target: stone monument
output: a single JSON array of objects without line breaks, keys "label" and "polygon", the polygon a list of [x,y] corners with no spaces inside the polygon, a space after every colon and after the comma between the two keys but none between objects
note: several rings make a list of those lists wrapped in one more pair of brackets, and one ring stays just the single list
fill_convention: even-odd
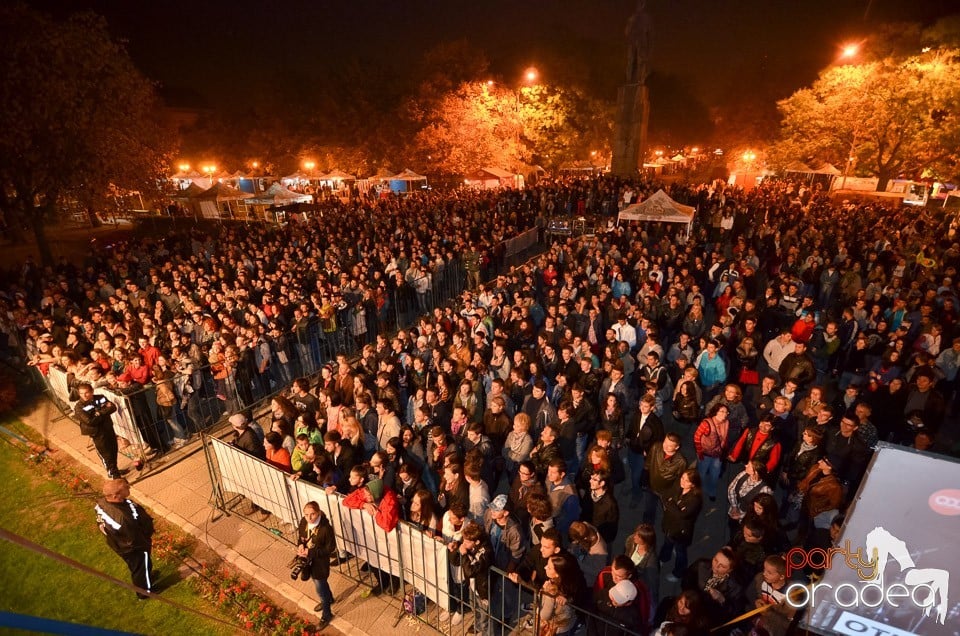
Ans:
[{"label": "stone monument", "polygon": [[615,126],[611,169],[614,174],[627,178],[635,177],[641,169],[646,151],[647,126],[649,113],[648,89],[645,82],[649,72],[650,34],[651,28],[649,16],[646,12],[646,0],[638,0],[637,7],[634,13],[629,19],[626,26],[627,52],[627,62],[626,83],[619,88]]}]

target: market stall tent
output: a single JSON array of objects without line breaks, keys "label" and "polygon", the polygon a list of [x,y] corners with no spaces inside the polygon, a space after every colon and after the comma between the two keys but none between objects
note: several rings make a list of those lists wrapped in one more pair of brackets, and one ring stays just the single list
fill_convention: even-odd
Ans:
[{"label": "market stall tent", "polygon": [[244,200],[253,198],[253,195],[243,192],[224,183],[218,182],[208,189],[192,197],[199,205],[200,212],[203,217],[219,219],[224,218],[245,218],[248,210]]},{"label": "market stall tent", "polygon": [[270,222],[279,222],[281,216],[276,213],[276,208],[296,203],[313,203],[312,195],[295,192],[290,190],[279,183],[274,183],[264,192],[244,202],[253,208],[253,218]]},{"label": "market stall tent", "polygon": [[696,211],[694,207],[681,204],[671,198],[661,189],[643,201],[629,206],[619,212],[618,221],[639,221],[673,223],[681,223],[686,225],[688,234]]},{"label": "market stall tent", "polygon": [[485,189],[492,189],[500,187],[506,187],[523,188],[523,177],[512,172],[494,167],[484,167],[466,177],[464,181],[465,185]]},{"label": "market stall tent", "polygon": [[407,193],[418,190],[427,185],[427,177],[417,173],[407,168],[401,172],[389,178],[390,190],[398,194]]}]

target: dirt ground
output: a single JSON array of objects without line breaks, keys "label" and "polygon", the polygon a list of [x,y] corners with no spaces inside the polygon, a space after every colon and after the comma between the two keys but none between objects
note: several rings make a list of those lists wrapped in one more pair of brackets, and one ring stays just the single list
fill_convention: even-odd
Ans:
[{"label": "dirt ground", "polygon": [[[129,234],[133,226],[128,225],[105,225],[96,229],[68,222],[57,225],[48,225],[47,236],[55,261],[64,256],[72,262],[79,264],[88,253],[91,240],[96,238],[98,242],[105,244]],[[18,243],[5,239],[0,239],[0,268],[10,268],[23,263],[28,256],[32,256],[35,262],[39,262],[39,253],[31,231],[25,235],[25,241]]]}]

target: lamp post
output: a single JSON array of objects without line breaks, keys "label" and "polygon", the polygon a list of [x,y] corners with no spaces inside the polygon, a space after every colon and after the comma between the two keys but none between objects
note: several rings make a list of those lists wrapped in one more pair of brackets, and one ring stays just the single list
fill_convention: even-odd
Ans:
[{"label": "lamp post", "polygon": [[524,92],[538,85],[539,73],[538,68],[531,66],[524,70],[522,77],[523,84],[514,91],[516,109],[517,123],[515,139],[515,147],[517,167],[519,170],[521,163],[520,157],[521,153],[522,134],[524,129],[524,121],[522,109]]},{"label": "lamp post", "polygon": [[[847,159],[845,163],[840,186],[840,191],[845,188],[847,177],[852,167],[856,145],[859,140],[859,131],[856,127],[854,128]],[[840,60],[853,60],[858,54],[860,50],[860,43],[849,43],[843,46],[840,56]]]},{"label": "lamp post", "polygon": [[[746,167],[745,172],[745,179],[749,182],[754,167],[754,163],[757,157],[756,153],[751,150],[746,150],[742,156],[742,160],[744,161]],[[754,175],[753,180],[753,185],[751,188],[756,185],[756,178]]]}]

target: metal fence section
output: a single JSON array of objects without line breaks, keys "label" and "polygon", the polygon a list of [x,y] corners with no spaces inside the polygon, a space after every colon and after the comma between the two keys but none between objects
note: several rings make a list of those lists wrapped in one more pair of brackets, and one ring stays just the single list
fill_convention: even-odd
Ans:
[{"label": "metal fence section", "polygon": [[[464,636],[469,632],[494,636],[539,636],[542,622],[538,609],[542,604],[543,591],[524,583],[514,584],[503,570],[491,566],[487,572],[488,598],[480,599],[475,584],[463,579],[460,568],[450,559],[452,538],[436,536],[404,521],[388,532],[376,524],[373,516],[364,510],[344,507],[342,494],[327,494],[320,486],[300,480],[244,452],[221,439],[203,435],[203,445],[213,489],[212,504],[224,514],[237,514],[292,544],[296,543],[296,528],[306,502],[316,501],[333,525],[338,552],[335,568],[343,575],[359,582],[381,587],[397,609],[397,622],[405,615],[412,616],[442,633]],[[570,603],[577,615],[576,627],[568,633],[608,636],[639,634],[610,619]],[[453,626],[450,617],[460,613],[463,621]]]},{"label": "metal fence section", "polygon": [[[457,298],[467,288],[467,275],[461,261],[455,261],[441,268],[423,269],[424,274],[406,279],[402,287],[385,291],[372,313],[370,304],[346,292],[352,303],[342,303],[329,314],[306,319],[239,352],[235,359],[228,358],[216,363],[196,360],[192,367],[178,368],[173,381],[178,401],[168,408],[157,405],[155,385],[132,385],[122,389],[94,388],[119,406],[113,422],[118,436],[129,443],[121,452],[149,466],[152,456],[151,449],[163,452],[180,433],[188,435],[211,430],[226,414],[257,409],[271,397],[289,388],[295,378],[317,376],[323,366],[342,356],[354,360],[366,345],[374,344],[378,334],[391,334],[415,324],[420,317]],[[544,247],[537,240],[537,230],[531,230],[501,244],[510,253],[496,264],[491,263],[486,272],[495,274],[523,261]],[[51,365],[48,375],[42,378],[44,386],[65,416],[73,417],[71,394],[73,387],[67,385],[66,373]],[[173,453],[166,458],[175,460],[179,454]]]}]

